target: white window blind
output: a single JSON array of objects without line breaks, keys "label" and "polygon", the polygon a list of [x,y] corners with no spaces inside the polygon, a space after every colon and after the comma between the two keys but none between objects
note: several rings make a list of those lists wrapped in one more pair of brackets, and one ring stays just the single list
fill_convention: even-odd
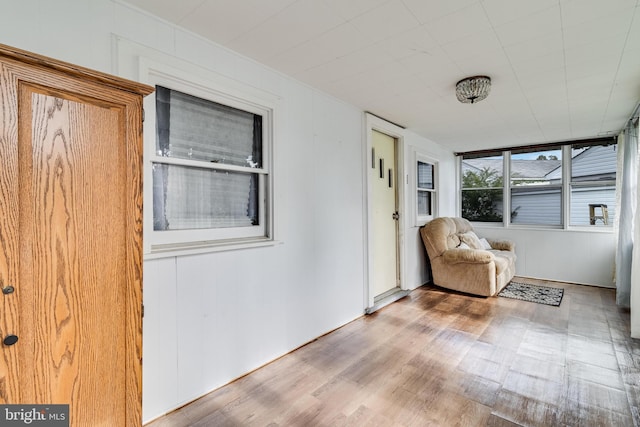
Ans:
[{"label": "white window blind", "polygon": [[417,203],[418,216],[428,216],[432,215],[432,194],[434,191],[434,166],[429,163],[418,161],[417,164],[417,194],[418,198]]},{"label": "white window blind", "polygon": [[[154,230],[181,230],[260,226],[260,192],[266,171],[262,166],[263,116],[162,87],[157,85],[156,98],[156,155],[167,160],[154,162],[153,169]],[[181,162],[173,162],[169,159],[185,159]]]}]

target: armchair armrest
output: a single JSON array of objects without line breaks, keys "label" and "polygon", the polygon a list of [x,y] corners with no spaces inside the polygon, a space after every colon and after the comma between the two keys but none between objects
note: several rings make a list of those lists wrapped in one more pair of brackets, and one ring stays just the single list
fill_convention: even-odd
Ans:
[{"label": "armchair armrest", "polygon": [[515,243],[511,241],[505,240],[491,240],[487,239],[492,248],[497,250],[510,251],[512,252],[515,251]]},{"label": "armchair armrest", "polygon": [[486,264],[495,260],[495,256],[490,252],[485,250],[469,249],[456,249],[450,249],[445,251],[442,256],[443,260],[446,264],[468,263],[477,264]]}]

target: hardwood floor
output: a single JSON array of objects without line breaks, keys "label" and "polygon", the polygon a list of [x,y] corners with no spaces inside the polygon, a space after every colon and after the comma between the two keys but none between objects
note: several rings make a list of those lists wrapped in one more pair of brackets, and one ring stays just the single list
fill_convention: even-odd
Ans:
[{"label": "hardwood floor", "polygon": [[615,290],[551,282],[550,286],[566,288],[560,308],[504,298],[478,298],[428,286],[421,287],[405,298],[371,315],[363,317],[180,409],[151,423],[148,427],[185,426],[570,426],[638,426],[640,422],[640,340],[629,339],[629,312],[615,306]]}]

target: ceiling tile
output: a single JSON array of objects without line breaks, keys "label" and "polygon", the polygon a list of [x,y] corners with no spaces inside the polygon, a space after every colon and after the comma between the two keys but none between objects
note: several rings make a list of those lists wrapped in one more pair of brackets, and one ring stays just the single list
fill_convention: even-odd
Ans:
[{"label": "ceiling tile", "polygon": [[442,69],[446,71],[447,75],[451,76],[451,73],[460,71],[458,67],[453,63],[440,47],[436,47],[426,52],[418,52],[412,55],[404,57],[398,60],[401,63],[405,65],[405,67],[412,69],[415,73],[424,73],[430,75],[439,74]]},{"label": "ceiling tile", "polygon": [[364,48],[371,42],[348,23],[344,23],[313,39],[292,48],[267,60],[267,64],[280,69],[287,73],[292,75],[311,68],[327,63]]},{"label": "ceiling tile", "polygon": [[301,72],[294,76],[308,83],[313,82],[317,84],[330,83],[364,72],[368,71],[385,63],[394,61],[391,57],[375,46],[370,46],[339,58],[335,60]]},{"label": "ceiling tile", "polygon": [[502,53],[503,49],[493,30],[490,29],[470,35],[442,45],[442,48],[447,55],[454,61],[476,56],[483,55],[488,51],[493,52],[497,51]]},{"label": "ceiling tile", "polygon": [[513,0],[483,0],[482,4],[487,15],[491,23],[496,26],[520,19],[544,10],[550,8],[557,6],[558,0],[515,1]]},{"label": "ceiling tile", "polygon": [[[617,84],[632,84],[634,88],[640,86],[640,79],[638,76],[638,70],[640,70],[640,46],[638,49],[625,51],[621,57],[616,76]],[[640,94],[639,90],[636,94]]]},{"label": "ceiling tile", "polygon": [[374,64],[359,73],[347,76],[343,80],[349,81],[350,86],[366,88],[372,92],[381,91],[385,91],[393,93],[398,93],[404,89],[409,82],[414,85],[419,82],[416,76],[410,76],[406,68],[396,61],[388,61]]},{"label": "ceiling tile", "polygon": [[[629,96],[617,98],[619,97],[612,98],[604,115],[600,128],[600,132],[611,131],[619,131],[623,129],[632,115],[637,104],[637,98],[633,99]],[[632,107],[628,109],[627,105],[632,105]]]},{"label": "ceiling tile", "polygon": [[[296,0],[276,0],[268,7],[264,7],[264,2],[255,0],[238,1],[234,0],[199,0],[200,5],[181,17],[177,22],[188,27],[193,31],[210,39],[225,42],[236,38],[263,23],[294,2]],[[183,2],[165,2],[177,5],[181,6]]]},{"label": "ceiling tile", "polygon": [[516,43],[503,47],[507,56],[512,63],[517,63],[534,59],[542,62],[547,55],[558,54],[562,54],[564,49],[563,44],[563,37],[560,31]]},{"label": "ceiling tile", "polygon": [[638,5],[637,0],[609,0],[605,1],[599,0],[560,0],[560,5],[562,12],[562,18],[564,26],[570,26],[584,24],[590,22],[595,22],[602,17],[615,12],[624,11],[629,15],[633,14],[635,9]]},{"label": "ceiling tile", "polygon": [[460,78],[472,75],[487,75],[492,78],[498,77],[498,75],[511,72],[510,64],[503,50],[488,50],[484,52],[476,52],[478,53],[457,59],[454,62],[461,71]]},{"label": "ceiling tile", "polygon": [[[547,84],[560,82],[565,80],[565,58],[563,52],[557,51],[542,57],[516,62],[511,62],[514,71],[522,83],[529,82],[538,81],[542,84],[549,85]],[[530,87],[530,85],[524,85]]]},{"label": "ceiling tile", "polygon": [[548,8],[536,13],[527,16],[495,27],[495,31],[504,47],[514,44],[555,34],[560,34],[562,26],[560,16],[560,10],[558,6]]},{"label": "ceiling tile", "polygon": [[596,43],[604,39],[608,39],[617,38],[622,46],[625,44],[634,15],[624,11],[620,12],[606,14],[593,21],[570,26],[564,25],[563,30],[563,43],[566,48],[571,48]]},{"label": "ceiling tile", "polygon": [[227,43],[231,48],[260,61],[264,61],[269,58],[310,40],[344,23],[344,20],[340,18],[323,3],[312,0],[299,0],[254,28]]},{"label": "ceiling tile", "polygon": [[640,2],[635,11],[633,20],[629,29],[625,50],[640,49]]},{"label": "ceiling tile", "polygon": [[407,31],[409,29],[419,27],[420,23],[415,18],[404,6],[401,0],[392,0],[349,21],[349,22],[371,40],[377,42]]},{"label": "ceiling tile", "polygon": [[[589,99],[600,101],[596,103],[604,108],[609,97],[614,83],[614,73],[603,76],[597,75],[592,75],[578,79],[572,79],[568,81],[567,86],[568,95],[572,102],[576,102],[585,103],[585,97]],[[594,107],[590,105],[592,109]],[[586,103],[588,105],[591,103]]]},{"label": "ceiling tile", "polygon": [[442,45],[480,33],[493,29],[480,4],[475,2],[464,8],[430,22],[427,28],[429,32],[438,43]]},{"label": "ceiling tile", "polygon": [[478,0],[458,0],[436,1],[414,0],[403,0],[407,7],[421,23],[429,23],[466,8],[478,2]]},{"label": "ceiling tile", "polygon": [[418,26],[390,37],[383,39],[376,44],[396,59],[400,59],[414,55],[418,53],[423,54],[432,55],[441,49],[437,43],[429,34],[423,26]]},{"label": "ceiling tile", "polygon": [[337,14],[345,20],[348,21],[353,19],[381,5],[390,0],[351,0],[347,1],[343,0],[321,0]]},{"label": "ceiling tile", "polygon": [[617,68],[623,53],[625,34],[616,36],[590,43],[590,44],[573,47],[565,50],[565,55],[568,77],[572,78],[576,75],[585,75],[601,73],[605,70],[615,71]]}]

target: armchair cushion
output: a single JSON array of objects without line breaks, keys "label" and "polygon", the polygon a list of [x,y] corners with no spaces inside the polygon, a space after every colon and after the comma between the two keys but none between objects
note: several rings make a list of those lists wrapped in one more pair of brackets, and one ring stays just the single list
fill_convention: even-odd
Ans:
[{"label": "armchair cushion", "polygon": [[476,234],[472,231],[467,231],[467,232],[459,234],[460,241],[466,243],[467,245],[473,249],[484,249],[484,248],[480,240]]},{"label": "armchair cushion", "polygon": [[493,249],[489,242],[488,242],[486,238],[481,238],[480,241],[482,245],[482,249],[489,250]]}]

